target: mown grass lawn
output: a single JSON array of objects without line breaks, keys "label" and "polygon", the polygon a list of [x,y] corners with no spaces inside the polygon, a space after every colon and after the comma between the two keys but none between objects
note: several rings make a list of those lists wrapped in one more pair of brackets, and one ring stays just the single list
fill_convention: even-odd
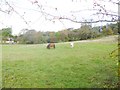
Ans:
[{"label": "mown grass lawn", "polygon": [[116,87],[116,84],[118,80],[117,76],[117,67],[119,67],[115,64],[117,63],[117,58],[113,58],[109,55],[113,50],[117,48],[117,43],[105,42],[88,42],[84,43],[75,43],[75,47],[70,49],[70,45],[68,43],[60,44],[56,44],[56,49],[52,49],[48,50],[44,44],[38,45],[3,45],[2,50],[3,48],[3,54],[2,73],[3,87],[8,88],[12,87],[13,88],[95,88],[112,87]]}]

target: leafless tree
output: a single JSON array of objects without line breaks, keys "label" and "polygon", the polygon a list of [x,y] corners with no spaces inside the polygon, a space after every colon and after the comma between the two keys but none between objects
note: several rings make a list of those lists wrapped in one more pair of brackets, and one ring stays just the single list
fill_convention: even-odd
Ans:
[{"label": "leafless tree", "polygon": [[[47,0],[44,0],[45,4],[42,3],[43,0],[24,0],[27,1],[29,3],[31,3],[31,7],[34,7],[38,9],[31,9],[34,11],[38,12],[43,16],[44,16],[45,19],[53,22],[54,24],[55,20],[58,20],[62,22],[61,20],[68,20],[72,22],[79,23],[89,23],[106,22],[118,22],[120,17],[120,14],[119,16],[118,11],[112,11],[108,8],[106,8],[107,4],[113,5],[117,7],[120,7],[120,1],[118,0],[93,0],[93,7],[89,9],[85,9],[81,10],[82,9],[75,11],[69,11],[69,15],[65,15],[61,13],[59,14],[54,14],[56,12],[61,12],[58,10],[60,9],[56,7],[52,7],[47,4]],[[25,13],[23,9],[24,14],[22,14],[18,11],[17,11],[15,7],[16,7],[15,2],[12,1],[14,0],[0,0],[0,10],[2,13],[9,14],[16,13],[25,23],[29,25],[29,21],[27,21],[25,17],[24,16],[24,15],[26,12]],[[92,12],[89,18],[91,19],[88,19],[84,17],[82,17],[81,12]],[[73,2],[79,3],[83,1],[84,0],[72,0],[69,2],[71,2],[75,3]],[[49,11],[46,9],[48,9],[52,12],[47,12]],[[99,17],[96,19],[94,19],[94,17]],[[83,19],[78,18],[78,16],[82,18]],[[53,11],[54,13],[52,13]],[[87,0],[86,1],[87,3]],[[63,2],[64,4],[64,1]],[[4,8],[5,7],[7,8]]]}]

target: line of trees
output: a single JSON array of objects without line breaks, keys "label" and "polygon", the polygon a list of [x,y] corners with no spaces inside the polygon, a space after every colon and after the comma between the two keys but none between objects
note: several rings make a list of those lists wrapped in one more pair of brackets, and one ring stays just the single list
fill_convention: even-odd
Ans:
[{"label": "line of trees", "polygon": [[[17,37],[19,36],[16,36],[12,35],[12,28],[11,28],[7,27],[9,28],[4,28],[0,30],[0,43],[4,43],[5,42],[11,39],[15,41],[13,42],[17,42]],[[2,41],[3,41],[4,42],[2,42]]]},{"label": "line of trees", "polygon": [[[118,31],[118,27],[120,27],[120,24],[111,24],[107,26],[103,26],[101,32],[100,27],[94,27],[92,28],[89,24],[91,23],[106,22],[120,22],[120,19],[119,10],[110,10],[113,8],[108,8],[106,7],[110,4],[111,5],[119,8],[120,6],[120,1],[118,0],[93,0],[93,5],[91,8],[87,9],[82,9],[80,8],[76,10],[71,9],[67,12],[69,12],[69,15],[63,15],[65,14],[60,11],[60,8],[56,7],[56,6],[52,8],[50,6],[49,1],[45,1],[47,4],[43,4],[44,0],[27,0],[25,1],[32,4],[29,5],[34,8],[33,11],[38,13],[39,12],[45,19],[51,21],[55,23],[56,20],[58,20],[64,24],[63,20],[67,20],[75,23],[79,23],[83,24],[81,27],[81,28],[73,30],[69,29],[64,30],[57,32],[38,32],[35,30],[31,30],[25,29],[21,30],[24,31],[18,36],[13,36],[7,35],[7,37],[12,37],[13,38],[17,41],[17,39],[21,43],[27,44],[28,43],[34,44],[38,43],[57,42],[61,42],[77,40],[82,40],[99,37],[99,36],[110,35],[120,33],[120,31]],[[11,15],[14,13],[20,17],[26,25],[30,26],[30,25],[29,21],[25,20],[27,19],[15,6],[15,5],[19,7],[19,4],[16,5],[16,3],[9,0],[1,0],[0,11],[0,13]],[[84,11],[87,12],[93,12],[95,13],[91,13],[89,20],[80,13]],[[85,0],[72,0],[68,2],[73,2],[80,3]],[[2,39],[3,38],[5,41],[6,37],[3,33]],[[28,13],[24,8],[23,10],[24,14],[27,13]],[[6,28],[5,27],[2,31],[2,33],[4,32]],[[53,14],[58,12],[60,12],[60,14],[55,14],[57,15]],[[84,18],[82,19],[78,18],[80,17]],[[93,17],[98,17],[97,19]],[[84,24],[86,23],[90,23],[88,24]],[[3,8],[6,7],[8,8]],[[30,22],[32,22],[31,20]],[[3,23],[2,21],[1,23]],[[63,2],[64,4],[64,1]],[[87,4],[86,5],[87,7]],[[52,12],[49,12],[50,11]],[[109,18],[106,18],[107,17]]]},{"label": "line of trees", "polygon": [[37,31],[33,29],[34,30],[23,29],[18,36],[13,36],[12,33],[12,28],[4,28],[1,30],[0,31],[1,35],[0,36],[2,36],[2,40],[6,41],[9,38],[13,38],[15,42],[19,41],[19,43],[24,44],[39,44],[53,42],[57,42],[55,43],[62,42],[74,41],[83,40],[92,39],[102,36],[113,35],[118,34],[118,27],[119,23],[115,23],[117,24],[110,24],[106,26],[103,26],[101,29],[100,26],[94,27],[93,27],[89,24],[82,24],[82,26],[80,28],[76,29],[69,28],[65,30],[63,30],[56,32],[48,32],[50,31],[45,32]]}]

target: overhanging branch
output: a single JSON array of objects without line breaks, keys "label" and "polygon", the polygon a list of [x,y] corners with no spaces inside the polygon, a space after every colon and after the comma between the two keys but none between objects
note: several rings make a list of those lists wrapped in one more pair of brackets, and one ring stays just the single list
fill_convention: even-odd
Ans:
[{"label": "overhanging branch", "polygon": [[92,23],[105,22],[117,22],[119,20],[100,20],[88,21],[81,21],[73,20],[69,18],[60,17],[59,19],[63,19],[71,21],[77,23]]}]

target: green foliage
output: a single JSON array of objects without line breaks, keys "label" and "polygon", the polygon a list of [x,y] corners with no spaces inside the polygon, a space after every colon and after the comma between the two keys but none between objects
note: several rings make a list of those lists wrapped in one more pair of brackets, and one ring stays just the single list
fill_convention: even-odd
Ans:
[{"label": "green foliage", "polygon": [[107,34],[106,26],[103,26],[102,29],[102,33],[105,37]]},{"label": "green foliage", "polygon": [[114,24],[110,24],[106,27],[107,26],[103,26],[102,31],[102,33],[104,36],[109,35],[113,35],[114,33],[114,35],[118,34],[118,23]]},{"label": "green foliage", "polygon": [[113,31],[113,34],[118,34],[118,28],[119,30],[118,25],[120,23],[115,23],[117,24],[111,24],[110,23],[109,28],[110,26]]},{"label": "green foliage", "polygon": [[7,37],[11,36],[12,32],[12,29],[10,28],[3,28],[2,31],[2,36]]},{"label": "green foliage", "polygon": [[116,49],[111,52],[110,55],[112,58],[118,58],[118,56],[120,56],[118,53],[119,51],[120,53],[120,47]]},{"label": "green foliage", "polygon": [[2,30],[0,30],[0,41],[2,41]]},{"label": "green foliage", "polygon": [[41,44],[39,43],[45,43],[46,40],[45,39],[43,36],[43,33],[39,31],[40,32],[36,32],[35,30],[30,30],[26,31],[26,33],[19,35],[18,40],[19,41],[21,42],[19,43],[30,44],[39,44],[37,43]]},{"label": "green foliage", "polygon": [[2,36],[1,34],[0,37],[1,37],[5,40],[9,37],[15,38],[13,39],[16,41],[18,41],[23,44],[39,44],[53,42],[62,42],[75,41],[84,40],[97,38],[101,36],[114,35],[118,34],[118,23],[114,24],[110,24],[106,26],[108,27],[104,26],[102,28],[102,32],[100,32],[99,28],[100,30],[99,26],[93,27],[89,24],[85,24],[87,23],[83,24],[82,25],[80,28],[76,29],[68,29],[70,28],[56,32],[40,32],[40,31],[38,32],[35,30],[22,29],[19,35],[20,36],[13,36],[12,33],[12,29],[10,28],[6,28],[2,29],[0,33],[4,35]]},{"label": "green foliage", "polygon": [[9,37],[13,37],[12,34],[12,28],[3,28],[1,31],[2,35],[2,39],[5,40]]},{"label": "green foliage", "polygon": [[113,31],[111,27],[109,27],[107,31],[107,35],[113,35]]}]

